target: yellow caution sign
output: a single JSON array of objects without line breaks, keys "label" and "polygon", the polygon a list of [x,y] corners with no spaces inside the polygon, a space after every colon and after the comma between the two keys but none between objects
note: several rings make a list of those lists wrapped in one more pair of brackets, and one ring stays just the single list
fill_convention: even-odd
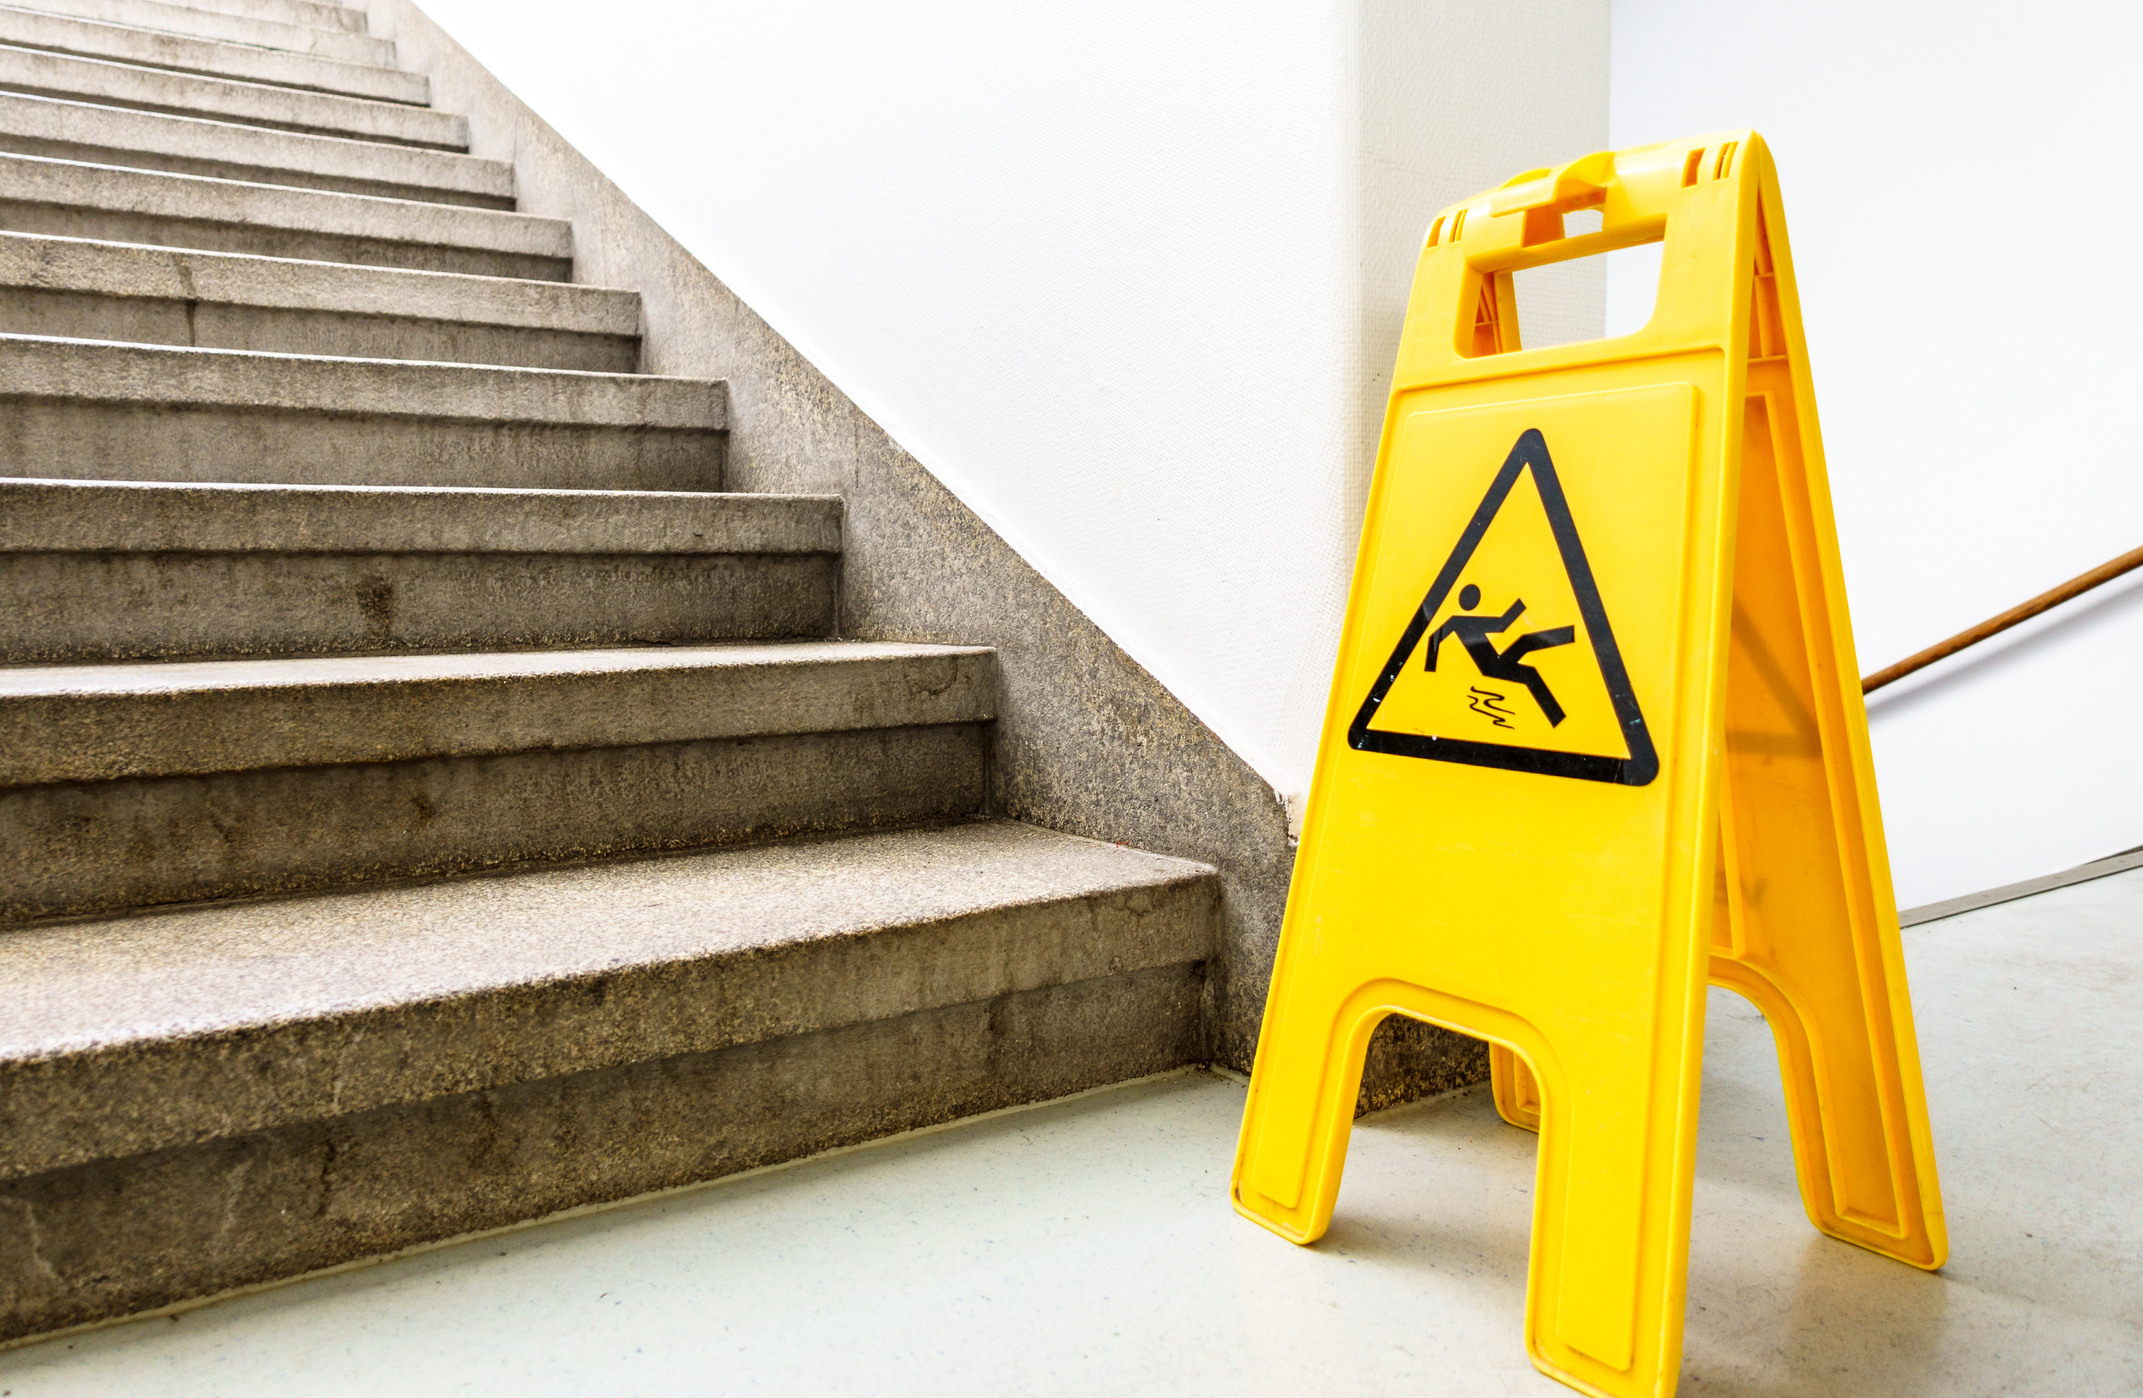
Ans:
[{"label": "yellow caution sign", "polygon": [[[1619,1397],[1672,1394],[1678,1376],[1707,980],[1741,991],[1763,1011],[1777,1041],[1803,1201],[1817,1229],[1921,1268],[1941,1266],[1946,1240],[1846,604],[1776,174],[1761,138],[1744,132],[1593,156],[1523,175],[1436,218],[1423,251],[1407,319],[1233,1178],[1237,1210],[1298,1244],[1321,1236],[1334,1209],[1368,1038],[1384,1016],[1402,1013],[1490,1041],[1499,1109],[1541,1133],[1525,1335],[1535,1365],[1576,1388]],[[1512,274],[1533,267],[1663,239],[1657,309],[1638,334],[1575,345],[1522,349]],[[1599,209],[1599,231],[1566,234],[1566,214]]]}]

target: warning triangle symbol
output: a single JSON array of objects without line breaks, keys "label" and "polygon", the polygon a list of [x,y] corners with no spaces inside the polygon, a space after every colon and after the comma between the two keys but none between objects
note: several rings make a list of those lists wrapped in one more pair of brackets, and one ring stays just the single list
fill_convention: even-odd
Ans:
[{"label": "warning triangle symbol", "polygon": [[1348,731],[1356,750],[1634,786],[1647,785],[1658,772],[1658,759],[1543,435],[1532,428],[1521,434],[1365,698]]}]

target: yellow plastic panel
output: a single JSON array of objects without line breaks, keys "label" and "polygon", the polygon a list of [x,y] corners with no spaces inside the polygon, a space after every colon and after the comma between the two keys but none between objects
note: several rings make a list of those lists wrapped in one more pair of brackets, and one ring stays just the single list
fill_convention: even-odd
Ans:
[{"label": "yellow plastic panel", "polygon": [[[1748,994],[1775,1027],[1805,1204],[1822,1230],[1921,1267],[1940,1266],[1946,1246],[1841,578],[1776,180],[1761,139],[1747,132],[1591,157],[1521,179],[1438,216],[1424,250],[1407,322],[1234,1173],[1237,1210],[1299,1244],[1321,1236],[1334,1209],[1367,1040],[1385,1014],[1403,1013],[1490,1040],[1498,1110],[1541,1134],[1525,1339],[1538,1367],[1586,1392],[1669,1395],[1678,1373],[1706,979]],[[1664,237],[1660,305],[1641,334],[1582,345],[1523,350],[1511,272]],[[1564,212],[1602,208],[1601,232],[1564,239]]]}]

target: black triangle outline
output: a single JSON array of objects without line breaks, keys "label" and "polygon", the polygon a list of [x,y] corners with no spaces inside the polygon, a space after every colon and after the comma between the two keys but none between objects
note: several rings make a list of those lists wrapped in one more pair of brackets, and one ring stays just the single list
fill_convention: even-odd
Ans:
[{"label": "black triangle outline", "polygon": [[[1542,433],[1531,427],[1522,433],[1350,725],[1347,739],[1354,750],[1634,786],[1648,785],[1659,772],[1658,758],[1621,657],[1598,590]],[[1369,724],[1519,478],[1530,467],[1630,756],[1618,758],[1376,730]]]}]

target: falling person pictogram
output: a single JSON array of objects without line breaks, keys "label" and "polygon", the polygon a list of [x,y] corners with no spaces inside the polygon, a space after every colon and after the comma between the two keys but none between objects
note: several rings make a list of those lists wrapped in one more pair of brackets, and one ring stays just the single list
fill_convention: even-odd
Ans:
[{"label": "falling person pictogram", "polygon": [[1525,611],[1525,601],[1517,598],[1501,616],[1469,615],[1480,603],[1480,588],[1469,583],[1460,591],[1459,603],[1464,612],[1449,617],[1427,639],[1424,669],[1434,673],[1442,641],[1447,637],[1456,637],[1483,677],[1522,684],[1531,694],[1552,727],[1561,725],[1566,715],[1545,680],[1533,667],[1522,663],[1524,655],[1573,643],[1576,634],[1572,625],[1523,634],[1500,653],[1488,637],[1507,631]]}]

